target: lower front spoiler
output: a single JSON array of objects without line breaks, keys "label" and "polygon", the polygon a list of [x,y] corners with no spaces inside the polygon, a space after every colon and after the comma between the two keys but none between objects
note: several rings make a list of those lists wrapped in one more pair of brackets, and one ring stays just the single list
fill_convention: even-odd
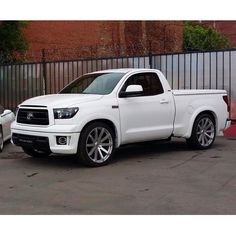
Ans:
[{"label": "lower front spoiler", "polygon": [[14,145],[20,146],[24,148],[31,148],[36,149],[39,151],[47,152],[51,152],[49,144],[49,140],[48,137],[38,136],[26,135],[14,133],[12,135],[12,141]]},{"label": "lower front spoiler", "polygon": [[[44,150],[49,150],[53,153],[58,154],[73,155],[77,153],[80,134],[81,133],[72,133],[66,132],[62,133],[62,132],[58,133],[46,132],[31,131],[18,129],[12,129],[14,128],[11,129],[12,133],[12,143],[19,146],[26,147],[36,147],[36,150],[40,148]],[[68,141],[66,145],[58,145],[57,140],[58,136],[62,136],[67,137]]]}]

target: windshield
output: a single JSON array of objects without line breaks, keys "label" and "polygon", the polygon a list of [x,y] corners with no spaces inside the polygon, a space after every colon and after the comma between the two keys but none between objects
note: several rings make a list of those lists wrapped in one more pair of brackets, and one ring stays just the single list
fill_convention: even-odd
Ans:
[{"label": "windshield", "polygon": [[92,94],[96,94],[105,95],[111,93],[112,91],[120,80],[124,75],[124,73],[95,73],[97,74],[93,74],[85,75],[79,78],[67,86],[59,92],[60,94],[67,93],[73,93]]}]

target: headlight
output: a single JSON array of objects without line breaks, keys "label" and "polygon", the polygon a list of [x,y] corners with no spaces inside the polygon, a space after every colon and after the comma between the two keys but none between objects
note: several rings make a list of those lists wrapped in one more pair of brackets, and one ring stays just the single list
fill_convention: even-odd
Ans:
[{"label": "headlight", "polygon": [[57,119],[69,119],[73,117],[78,111],[80,109],[77,107],[73,107],[75,108],[59,108],[53,109],[54,114],[54,118]]}]

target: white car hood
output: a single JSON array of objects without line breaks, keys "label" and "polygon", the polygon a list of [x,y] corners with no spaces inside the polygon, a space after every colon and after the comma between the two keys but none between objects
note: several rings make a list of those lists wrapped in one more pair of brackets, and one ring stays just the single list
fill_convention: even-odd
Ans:
[{"label": "white car hood", "polygon": [[47,95],[35,97],[27,100],[20,104],[20,105],[24,105],[31,106],[31,105],[36,106],[44,106],[56,108],[62,108],[71,107],[74,105],[76,105],[82,103],[89,102],[100,99],[104,96],[103,95],[89,94],[54,94],[50,95]]}]

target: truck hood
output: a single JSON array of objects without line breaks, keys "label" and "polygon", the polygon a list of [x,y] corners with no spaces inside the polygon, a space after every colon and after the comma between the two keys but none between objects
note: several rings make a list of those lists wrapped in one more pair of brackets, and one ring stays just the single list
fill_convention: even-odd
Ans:
[{"label": "truck hood", "polygon": [[62,108],[69,107],[82,103],[94,101],[102,98],[103,96],[104,95],[88,94],[53,94],[51,95],[47,95],[35,97],[27,100],[20,104],[20,105],[35,106],[44,106],[56,108]]}]

